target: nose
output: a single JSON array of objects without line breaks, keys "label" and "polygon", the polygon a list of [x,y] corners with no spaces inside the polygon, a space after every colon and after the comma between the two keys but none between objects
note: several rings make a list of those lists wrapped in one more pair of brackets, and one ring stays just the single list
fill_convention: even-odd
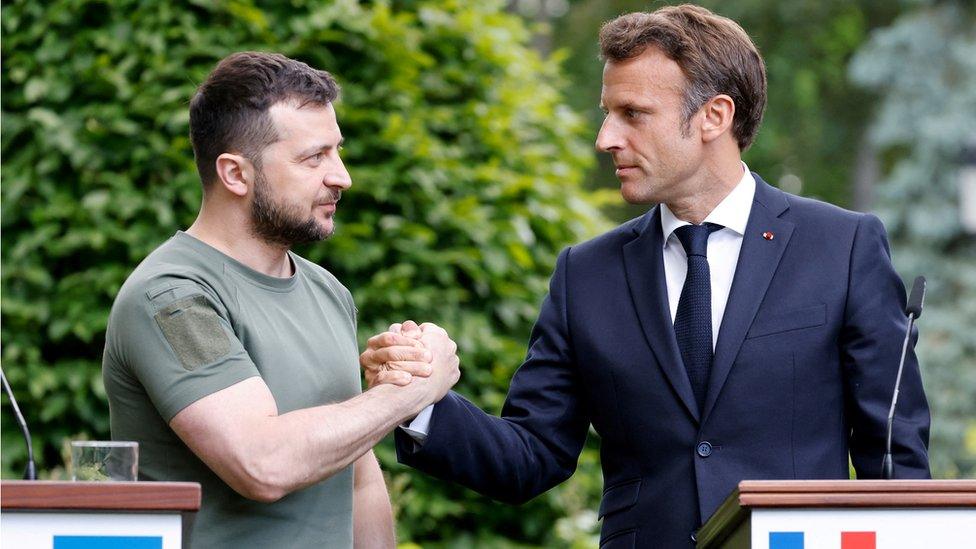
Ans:
[{"label": "nose", "polygon": [[599,131],[595,144],[596,149],[601,152],[610,152],[622,149],[622,139],[619,131],[612,119],[612,115],[608,115],[604,120]]},{"label": "nose", "polygon": [[344,165],[343,161],[336,155],[335,169],[329,170],[326,174],[323,183],[326,186],[332,188],[337,188],[341,190],[345,190],[351,187],[352,182],[351,177]]}]

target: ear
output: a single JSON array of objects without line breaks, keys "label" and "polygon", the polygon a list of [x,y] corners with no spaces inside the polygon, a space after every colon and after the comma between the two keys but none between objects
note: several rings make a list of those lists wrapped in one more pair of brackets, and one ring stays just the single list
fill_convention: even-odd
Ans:
[{"label": "ear", "polygon": [[217,157],[215,163],[216,173],[220,185],[232,194],[242,197],[246,196],[250,187],[254,180],[255,170],[253,163],[245,157],[237,154],[227,153],[223,153]]},{"label": "ear", "polygon": [[733,122],[735,111],[735,104],[731,97],[723,93],[712,98],[702,106],[703,115],[701,125],[702,140],[705,142],[711,142],[727,132],[729,132]]}]

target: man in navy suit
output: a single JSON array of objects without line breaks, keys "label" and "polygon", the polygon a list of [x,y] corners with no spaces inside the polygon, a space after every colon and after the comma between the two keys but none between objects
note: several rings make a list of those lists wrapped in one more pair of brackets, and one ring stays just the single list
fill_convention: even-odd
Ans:
[{"label": "man in navy suit", "polygon": [[[605,64],[601,102],[606,117],[596,141],[597,149],[612,155],[624,199],[635,204],[659,204],[648,213],[590,241],[561,252],[523,364],[515,375],[501,417],[491,417],[453,391],[395,436],[401,462],[504,502],[523,503],[572,475],[590,424],[600,436],[605,489],[599,513],[603,521],[601,547],[691,547],[697,530],[742,479],[845,479],[851,460],[860,478],[880,477],[887,414],[905,330],[905,289],[892,267],[884,229],[878,218],[777,191],[745,167],[740,156],[755,138],[766,102],[765,68],[756,47],[738,24],[697,6],[680,6],[622,16],[604,25],[599,39]],[[914,352],[908,356],[894,430],[894,474],[901,478],[928,478],[928,409]],[[367,359],[373,345],[364,354],[368,377],[379,370]],[[402,328],[413,334],[419,329],[411,322]]]}]

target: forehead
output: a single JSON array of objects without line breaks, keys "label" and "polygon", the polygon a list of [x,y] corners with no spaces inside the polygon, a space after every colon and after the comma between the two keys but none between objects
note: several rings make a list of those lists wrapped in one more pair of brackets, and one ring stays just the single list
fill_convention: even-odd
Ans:
[{"label": "forehead", "polygon": [[292,144],[300,144],[310,139],[319,140],[338,140],[341,136],[335,112],[331,103],[322,106],[309,104],[299,107],[292,102],[286,102],[275,103],[269,109],[269,115],[275,127],[279,143]]},{"label": "forehead", "polygon": [[634,58],[617,61],[609,61],[604,65],[601,103],[627,101],[638,99],[665,101],[683,96],[687,80],[677,62],[669,58],[655,47],[650,47]]}]

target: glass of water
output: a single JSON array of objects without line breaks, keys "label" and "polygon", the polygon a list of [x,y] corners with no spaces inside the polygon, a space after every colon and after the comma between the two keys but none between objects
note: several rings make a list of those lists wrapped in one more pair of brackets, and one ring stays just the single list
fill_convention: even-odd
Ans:
[{"label": "glass of water", "polygon": [[71,479],[75,481],[136,481],[138,468],[138,443],[133,441],[71,441]]}]

